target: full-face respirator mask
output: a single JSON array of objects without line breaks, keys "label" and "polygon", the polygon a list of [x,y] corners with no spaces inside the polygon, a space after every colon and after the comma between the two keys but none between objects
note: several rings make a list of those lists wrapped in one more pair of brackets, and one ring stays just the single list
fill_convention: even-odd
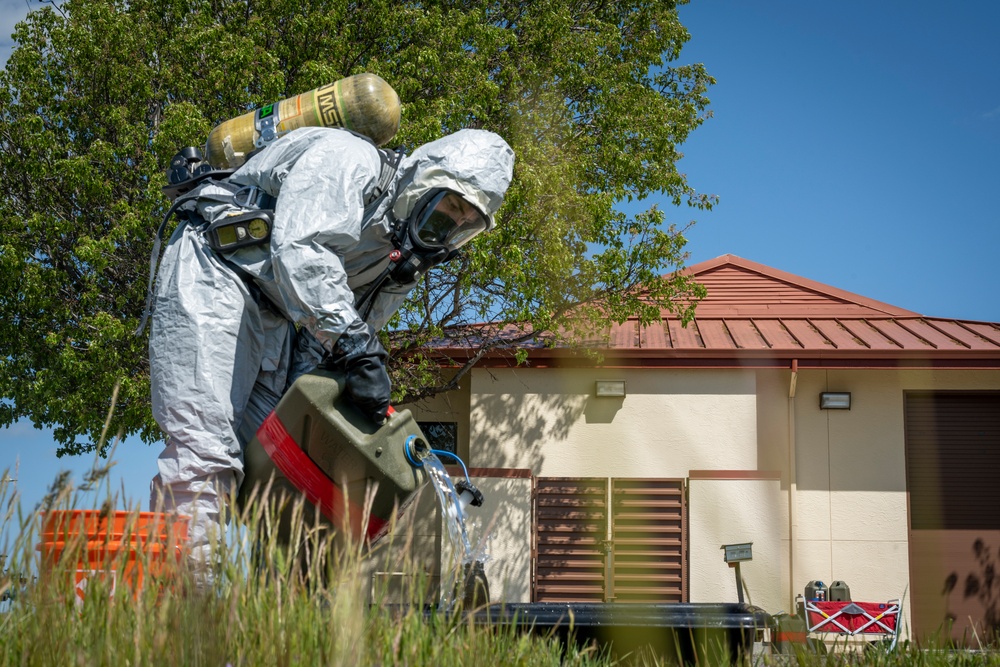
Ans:
[{"label": "full-face respirator mask", "polygon": [[406,286],[438,264],[449,261],[458,255],[459,249],[489,227],[489,220],[478,208],[458,193],[447,189],[434,189],[417,201],[409,218],[395,221],[393,235],[394,248],[389,255],[390,264],[365,293],[354,305],[362,319],[366,319],[378,294],[388,280]]},{"label": "full-face respirator mask", "polygon": [[457,192],[445,189],[431,191],[417,202],[413,213],[408,219],[397,222],[394,241],[396,248],[391,254],[393,280],[401,284],[408,284],[437,264],[450,260],[457,255],[459,249],[489,227],[488,218],[474,205]]}]

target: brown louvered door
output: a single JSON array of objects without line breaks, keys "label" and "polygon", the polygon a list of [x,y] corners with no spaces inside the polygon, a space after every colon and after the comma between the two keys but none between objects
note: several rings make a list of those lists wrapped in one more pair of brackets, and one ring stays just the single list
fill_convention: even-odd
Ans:
[{"label": "brown louvered door", "polygon": [[686,513],[684,481],[675,479],[535,478],[535,524],[533,600],[537,602],[678,602],[686,600]]},{"label": "brown louvered door", "polygon": [[618,602],[680,602],[686,600],[686,546],[684,481],[677,479],[613,479],[612,484],[612,585],[609,597]]},{"label": "brown louvered door", "polygon": [[602,602],[605,596],[604,587],[606,561],[607,507],[608,480],[600,478],[535,478],[535,547],[533,600],[537,602]]}]

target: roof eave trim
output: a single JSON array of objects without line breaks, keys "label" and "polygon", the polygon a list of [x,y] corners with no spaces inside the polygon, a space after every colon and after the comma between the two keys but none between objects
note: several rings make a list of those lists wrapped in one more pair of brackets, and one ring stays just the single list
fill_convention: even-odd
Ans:
[{"label": "roof eave trim", "polygon": [[[664,350],[595,348],[604,358],[599,364],[582,350],[560,349],[532,349],[524,366],[538,368],[580,366],[611,368],[655,368],[672,367],[705,368],[732,367],[737,368],[790,368],[792,360],[796,360],[800,368],[912,368],[1000,370],[1000,355],[993,351],[950,350],[926,351],[836,350],[822,352],[799,350],[734,350],[727,354],[714,350]],[[476,367],[507,367],[516,365],[512,351],[494,351],[482,357]],[[450,350],[448,354],[439,353],[432,355],[443,366],[459,364],[472,357],[472,350]]]}]

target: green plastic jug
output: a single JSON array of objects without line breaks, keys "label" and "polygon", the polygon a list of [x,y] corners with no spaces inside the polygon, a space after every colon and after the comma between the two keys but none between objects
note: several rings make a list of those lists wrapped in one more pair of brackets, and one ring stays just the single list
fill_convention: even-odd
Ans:
[{"label": "green plastic jug", "polygon": [[242,509],[265,498],[281,515],[278,539],[288,544],[295,501],[304,498],[302,520],[311,526],[316,520],[334,530],[340,539],[348,535],[355,541],[374,542],[385,534],[393,518],[413,497],[417,489],[428,479],[419,462],[431,451],[426,439],[408,410],[393,410],[380,428],[358,411],[343,394],[344,374],[337,371],[317,370],[300,377],[286,393],[258,430],[244,452],[245,478],[238,496]]}]

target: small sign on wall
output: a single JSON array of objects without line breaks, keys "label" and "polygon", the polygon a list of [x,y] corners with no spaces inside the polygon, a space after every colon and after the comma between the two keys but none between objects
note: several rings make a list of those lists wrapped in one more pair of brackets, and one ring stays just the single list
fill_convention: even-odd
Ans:
[{"label": "small sign on wall", "polygon": [[752,542],[750,543],[745,543],[725,545],[721,547],[724,551],[724,558],[725,562],[730,563],[748,561],[752,560]]}]

